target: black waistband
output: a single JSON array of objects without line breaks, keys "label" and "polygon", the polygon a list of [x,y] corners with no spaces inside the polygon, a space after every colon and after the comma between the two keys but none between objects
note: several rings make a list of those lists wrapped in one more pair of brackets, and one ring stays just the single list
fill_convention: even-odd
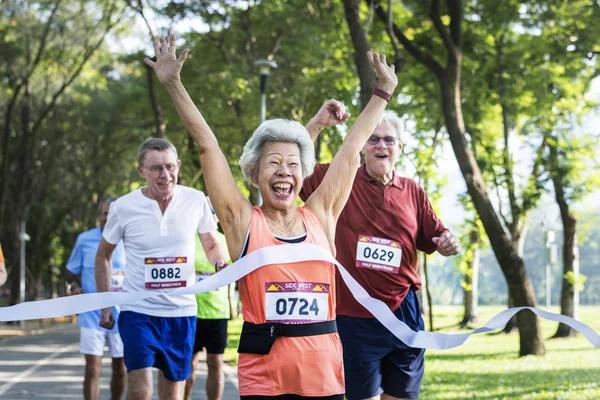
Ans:
[{"label": "black waistband", "polygon": [[238,353],[267,354],[269,353],[277,337],[291,337],[312,336],[332,333],[337,332],[337,326],[335,320],[322,322],[303,324],[293,324],[273,323],[255,324],[248,322],[244,322],[240,338]]},{"label": "black waistband", "polygon": [[264,334],[272,337],[275,336],[296,337],[303,336],[312,336],[337,332],[336,320],[328,321],[315,323],[297,324],[271,323],[255,324],[248,322],[243,322],[242,333]]}]

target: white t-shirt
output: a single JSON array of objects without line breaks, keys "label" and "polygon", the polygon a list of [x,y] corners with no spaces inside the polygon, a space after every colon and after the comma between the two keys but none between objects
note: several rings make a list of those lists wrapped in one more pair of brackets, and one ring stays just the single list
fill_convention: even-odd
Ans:
[{"label": "white t-shirt", "polygon": [[[148,290],[167,293],[179,287],[189,286],[195,284],[195,234],[215,231],[217,227],[205,195],[200,191],[176,184],[173,196],[163,216],[159,207],[158,202],[143,195],[140,188],[120,198],[111,204],[108,220],[103,232],[104,239],[112,245],[123,239],[127,263],[125,270],[125,278],[122,291],[128,292]],[[132,311],[152,316],[167,317],[195,316],[198,311],[194,294],[179,296],[157,296],[121,306],[121,311]]]}]

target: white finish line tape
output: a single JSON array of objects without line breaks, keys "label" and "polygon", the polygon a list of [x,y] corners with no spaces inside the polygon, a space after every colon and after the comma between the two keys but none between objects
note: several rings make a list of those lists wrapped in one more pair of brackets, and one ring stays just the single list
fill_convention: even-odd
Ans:
[{"label": "white finish line tape", "polygon": [[309,244],[287,244],[262,248],[251,253],[219,272],[191,286],[164,293],[150,291],[130,292],[110,292],[85,294],[46,300],[27,302],[8,307],[0,307],[0,321],[10,321],[60,317],[137,301],[148,297],[194,294],[213,290],[238,280],[249,273],[265,265],[280,264],[302,261],[326,261],[336,265],[340,274],[356,299],[365,308],[398,338],[411,347],[431,349],[450,349],[461,345],[473,334],[488,332],[502,328],[515,314],[522,310],[527,309],[545,319],[566,324],[578,331],[591,343],[596,347],[600,347],[600,335],[587,325],[570,317],[545,311],[534,307],[515,307],[503,311],[491,319],[483,326],[469,333],[450,334],[424,331],[415,332],[397,318],[385,303],[370,296],[329,252],[321,246]]}]

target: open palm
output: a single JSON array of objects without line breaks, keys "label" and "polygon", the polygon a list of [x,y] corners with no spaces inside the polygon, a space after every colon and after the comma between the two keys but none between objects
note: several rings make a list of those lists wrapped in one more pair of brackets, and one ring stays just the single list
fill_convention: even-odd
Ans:
[{"label": "open palm", "polygon": [[154,69],[158,79],[164,85],[177,82],[180,80],[180,73],[184,62],[186,59],[190,49],[184,49],[178,59],[176,56],[176,35],[173,34],[169,36],[168,44],[164,37],[153,42],[156,58],[156,62],[145,57],[144,61],[147,65]]},{"label": "open palm", "polygon": [[378,78],[378,87],[379,87],[389,93],[392,93],[398,83],[398,79],[395,72],[395,68],[394,64],[390,65],[387,64],[385,55],[374,52],[368,52],[368,58],[371,64],[374,68],[377,74]]}]

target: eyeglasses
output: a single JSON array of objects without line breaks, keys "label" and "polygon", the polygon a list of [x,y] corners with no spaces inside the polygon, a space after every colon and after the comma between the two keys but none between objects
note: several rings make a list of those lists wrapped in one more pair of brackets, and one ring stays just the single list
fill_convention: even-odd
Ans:
[{"label": "eyeglasses", "polygon": [[168,164],[166,165],[156,165],[148,167],[143,167],[150,171],[152,174],[157,175],[161,174],[162,170],[165,169],[169,172],[173,172],[177,169],[177,165],[173,164]]},{"label": "eyeglasses", "polygon": [[372,137],[371,135],[367,141],[368,145],[377,145],[380,141],[381,139],[388,146],[396,144],[397,138],[393,136],[389,136],[381,137],[373,135]]}]

